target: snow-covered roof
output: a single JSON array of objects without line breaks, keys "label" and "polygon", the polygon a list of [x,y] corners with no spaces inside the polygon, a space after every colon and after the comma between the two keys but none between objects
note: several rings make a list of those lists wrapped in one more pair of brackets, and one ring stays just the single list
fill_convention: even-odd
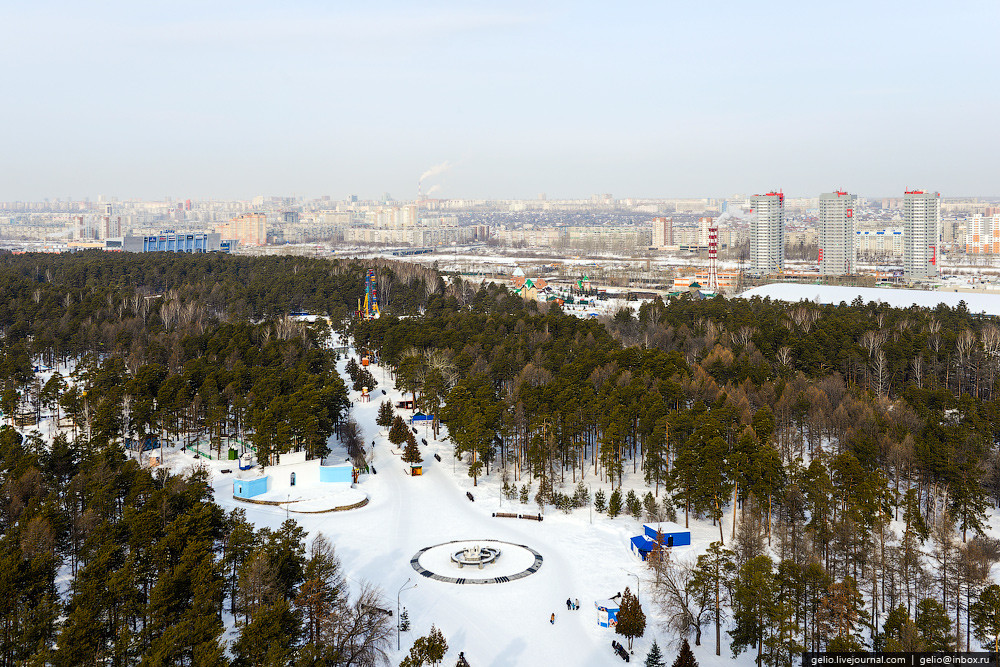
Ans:
[{"label": "snow-covered roof", "polygon": [[913,305],[932,309],[941,303],[954,308],[963,300],[971,313],[981,313],[989,315],[1000,315],[1000,294],[881,288],[870,288],[784,283],[776,283],[755,287],[740,294],[743,299],[755,296],[794,303],[805,300],[821,304],[839,304],[843,302],[850,303],[859,296],[866,303],[873,301],[901,308],[907,308]]}]

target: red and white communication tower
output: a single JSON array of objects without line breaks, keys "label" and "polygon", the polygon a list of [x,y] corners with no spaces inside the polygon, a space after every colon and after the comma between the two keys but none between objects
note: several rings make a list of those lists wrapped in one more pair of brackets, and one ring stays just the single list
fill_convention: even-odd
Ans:
[{"label": "red and white communication tower", "polygon": [[717,265],[718,241],[718,225],[708,227],[708,246],[709,268],[709,281],[708,290],[716,294],[719,292]]}]

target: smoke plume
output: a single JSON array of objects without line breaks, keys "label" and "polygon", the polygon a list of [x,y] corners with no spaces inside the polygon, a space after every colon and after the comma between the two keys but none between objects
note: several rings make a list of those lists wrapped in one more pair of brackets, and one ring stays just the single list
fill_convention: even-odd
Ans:
[{"label": "smoke plume", "polygon": [[443,173],[450,169],[450,164],[447,160],[440,164],[433,166],[421,174],[418,183],[422,183],[426,179]]}]

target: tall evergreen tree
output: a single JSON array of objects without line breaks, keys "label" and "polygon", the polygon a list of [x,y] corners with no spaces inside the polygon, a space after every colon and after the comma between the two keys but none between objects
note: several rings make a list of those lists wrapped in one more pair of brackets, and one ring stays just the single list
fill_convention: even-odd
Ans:
[{"label": "tall evergreen tree", "polygon": [[1000,585],[992,584],[983,589],[977,601],[970,606],[970,617],[976,632],[976,638],[985,646],[992,646],[995,653],[1000,653]]},{"label": "tall evergreen tree", "polygon": [[698,557],[695,570],[690,585],[696,593],[710,600],[711,604],[709,616],[715,625],[716,655],[721,655],[721,627],[726,615],[726,604],[729,600],[729,582],[733,579],[736,569],[733,554],[730,550],[724,548],[721,542],[713,542],[705,553]]},{"label": "tall evergreen tree", "polygon": [[400,415],[396,415],[393,420],[388,436],[389,441],[398,447],[406,440],[409,430]]},{"label": "tall evergreen tree", "polygon": [[415,437],[412,432],[407,432],[406,444],[402,458],[403,461],[411,464],[416,464],[421,463],[423,459],[419,450]]},{"label": "tall evergreen tree", "polygon": [[612,491],[609,500],[607,513],[609,518],[614,518],[621,514],[623,507],[622,495],[619,487]]},{"label": "tall evergreen tree", "polygon": [[729,632],[732,638],[731,647],[734,658],[748,648],[755,648],[757,652],[756,662],[759,667],[763,664],[765,640],[770,636],[770,621],[774,612],[775,600],[775,585],[772,560],[768,557],[763,555],[750,560],[741,567],[733,589],[733,613],[735,625]]},{"label": "tall evergreen tree", "polygon": [[389,428],[392,426],[394,419],[394,413],[392,405],[389,401],[383,401],[380,405],[376,421],[376,424],[384,428]]},{"label": "tall evergreen tree", "polygon": [[281,600],[260,609],[251,622],[243,627],[232,648],[235,658],[234,667],[255,667],[259,665],[288,665],[294,656],[294,648],[300,634],[301,628],[297,617],[286,600]]},{"label": "tall evergreen tree", "polygon": [[939,601],[926,597],[917,604],[914,621],[926,651],[939,652],[955,650],[955,638],[952,632],[952,626],[946,610]]},{"label": "tall evergreen tree", "polygon": [[646,623],[645,615],[637,598],[631,592],[627,586],[623,593],[617,617],[616,633],[627,638],[628,647],[631,652],[634,639],[644,635]]}]

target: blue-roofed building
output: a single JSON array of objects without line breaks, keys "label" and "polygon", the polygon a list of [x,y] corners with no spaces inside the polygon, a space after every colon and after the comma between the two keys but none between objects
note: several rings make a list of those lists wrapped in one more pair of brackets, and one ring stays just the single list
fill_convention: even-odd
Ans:
[{"label": "blue-roofed building", "polygon": [[690,531],[676,524],[669,522],[664,522],[656,524],[644,524],[642,535],[631,538],[630,547],[634,554],[644,561],[648,558],[649,554],[655,547],[658,541],[665,548],[671,548],[691,545],[691,538]]}]

